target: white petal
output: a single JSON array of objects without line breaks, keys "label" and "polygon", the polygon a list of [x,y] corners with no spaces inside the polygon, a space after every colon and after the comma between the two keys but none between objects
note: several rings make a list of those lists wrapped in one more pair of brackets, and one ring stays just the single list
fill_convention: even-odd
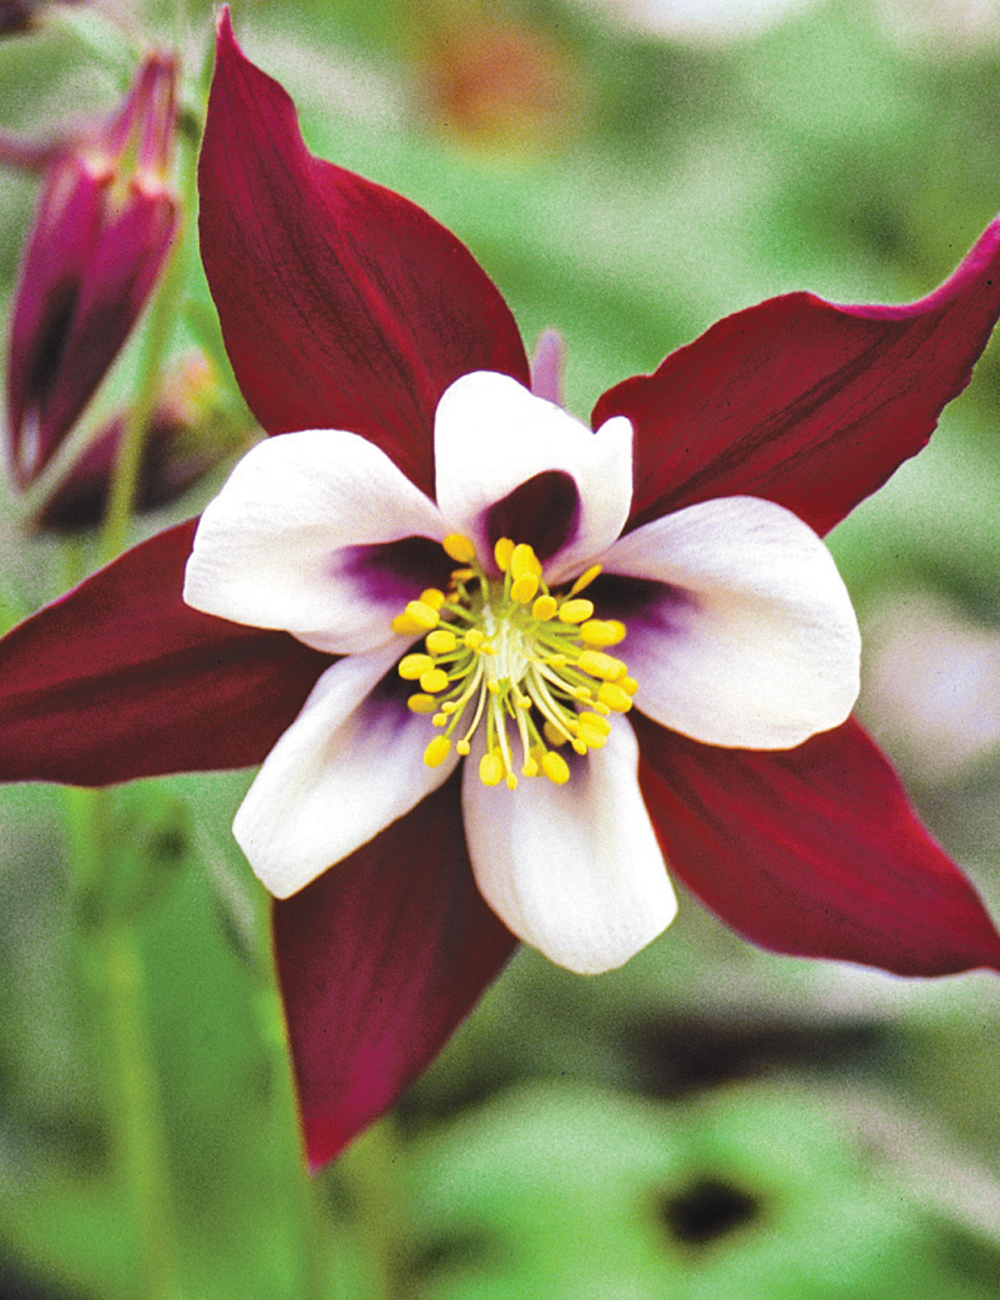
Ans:
[{"label": "white petal", "polygon": [[817,535],[791,512],[773,503],[750,497],[731,497],[694,505],[639,528],[617,542],[604,558],[605,571],[651,579],[674,588],[627,623],[628,634],[620,653],[640,685],[635,705],[661,724],[707,744],[756,749],[787,749],[846,720],[859,689],[860,635],[849,595],[829,553]]},{"label": "white petal", "polygon": [[432,769],[423,762],[423,752],[435,733],[427,717],[409,713],[403,700],[369,694],[398,658],[398,650],[392,646],[338,661],[322,675],[297,718],[269,754],[235,817],[233,833],[258,876],[274,896],[287,897],[362,845],[443,783],[458,761],[454,754],[443,765]]},{"label": "white petal", "polygon": [[482,560],[490,554],[485,531],[486,510],[542,471],[563,471],[576,482],[580,509],[576,536],[544,567],[547,580],[555,583],[578,572],[593,554],[606,548],[619,535],[629,511],[632,489],[632,427],[625,417],[613,417],[595,434],[557,405],[536,396],[506,375],[482,371],[465,375],[449,387],[440,400],[435,417],[436,494],[439,507],[452,529],[472,539]]},{"label": "white petal", "polygon": [[444,534],[438,510],[397,468],[383,452],[358,435],[339,431],[306,431],[273,437],[257,445],[238,463],[224,487],[203,513],[187,568],[183,599],[194,608],[247,625],[287,630],[315,648],[336,654],[371,649],[392,637],[390,622],[413,593],[401,595],[366,581],[356,548],[420,535],[440,541]]},{"label": "white petal", "polygon": [[478,776],[478,762],[484,748],[482,740],[466,761],[462,792],[467,841],[478,887],[491,907],[517,936],[560,965],[585,975],[619,967],[666,928],[676,913],[676,900],[637,783],[638,747],[633,730],[624,719],[616,719],[606,746],[574,762],[569,783],[558,787],[545,777],[521,778],[515,791],[483,785]]}]

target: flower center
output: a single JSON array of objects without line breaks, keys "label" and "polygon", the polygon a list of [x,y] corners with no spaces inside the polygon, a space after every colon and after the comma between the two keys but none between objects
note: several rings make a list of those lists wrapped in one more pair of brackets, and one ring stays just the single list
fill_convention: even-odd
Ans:
[{"label": "flower center", "polygon": [[398,663],[399,676],[420,686],[407,700],[412,712],[429,715],[438,732],[426,747],[424,758],[428,766],[438,766],[448,756],[454,739],[458,754],[469,755],[472,735],[483,724],[487,748],[478,768],[484,784],[517,787],[516,765],[524,777],[544,775],[559,785],[569,780],[570,768],[558,749],[568,744],[580,756],[605,744],[610,731],[609,714],[629,711],[638,685],[623,662],[606,652],[625,638],[626,628],[620,621],[595,619],[593,602],[578,595],[600,574],[600,564],[587,569],[564,593],[552,593],[544,579],[542,566],[531,547],[502,537],[493,548],[501,578],[490,578],[479,563],[471,540],[453,533],[442,542],[447,555],[461,566],[452,571],[448,590],[427,589],[391,622],[394,632],[403,635],[425,634],[425,653],[408,653]]}]

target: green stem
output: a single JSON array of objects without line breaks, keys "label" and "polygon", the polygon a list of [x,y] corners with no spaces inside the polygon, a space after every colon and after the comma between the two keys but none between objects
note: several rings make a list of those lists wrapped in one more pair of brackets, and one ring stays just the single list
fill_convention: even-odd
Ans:
[{"label": "green stem", "polygon": [[170,1190],[157,1077],[148,1030],[141,944],[134,921],[114,914],[114,903],[109,904],[108,849],[113,830],[111,792],[68,788],[65,793],[70,855],[75,877],[77,907],[89,995],[96,1005],[100,1068],[106,1120],[110,1127],[112,1159],[121,1200],[134,1225],[137,1265],[133,1275],[119,1280],[121,1300],[175,1300],[180,1293],[176,1274]]},{"label": "green stem", "polygon": [[181,134],[178,146],[182,153],[184,179],[179,228],[149,314],[139,372],[136,397],[129,410],[116,459],[100,548],[100,563],[108,563],[125,549],[129,525],[134,509],[145,442],[159,392],[164,358],[181,298],[187,266],[183,248],[187,235],[186,216],[195,210],[197,146]]},{"label": "green stem", "polygon": [[271,1058],[273,1073],[278,1085],[274,1111],[276,1122],[283,1128],[278,1139],[290,1156],[288,1170],[290,1182],[289,1194],[297,1212],[291,1217],[298,1230],[297,1247],[301,1263],[298,1294],[305,1300],[329,1300],[332,1283],[332,1263],[328,1229],[313,1185],[306,1171],[301,1136],[298,1125],[298,1102],[291,1066],[291,1053],[280,995],[278,991],[273,946],[270,935],[260,935],[260,950],[269,957],[269,982],[260,991],[256,1006],[259,1030]]}]

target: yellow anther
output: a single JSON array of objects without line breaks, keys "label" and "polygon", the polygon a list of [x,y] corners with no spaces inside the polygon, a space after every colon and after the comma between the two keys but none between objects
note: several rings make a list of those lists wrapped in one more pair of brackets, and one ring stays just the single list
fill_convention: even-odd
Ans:
[{"label": "yellow anther", "polygon": [[420,631],[430,631],[438,625],[439,619],[437,609],[421,600],[413,600],[406,605],[404,614],[417,625]]},{"label": "yellow anther", "polygon": [[570,770],[568,765],[562,756],[552,751],[547,751],[541,759],[541,766],[544,773],[551,781],[558,785],[564,784],[569,780]]},{"label": "yellow anther", "polygon": [[550,656],[546,659],[546,663],[551,667],[558,668],[565,666],[568,661],[567,656],[561,653],[557,653]]},{"label": "yellow anther", "polygon": [[430,588],[423,590],[418,600],[436,612],[439,611],[445,600],[445,593],[436,588]]},{"label": "yellow anther", "polygon": [[591,702],[593,698],[592,692],[586,687],[582,686],[571,689],[570,693],[572,697],[582,702]]},{"label": "yellow anther", "polygon": [[450,715],[457,711],[460,706],[458,701],[453,700],[444,702],[441,705],[441,712],[446,715]]},{"label": "yellow anther", "polygon": [[515,548],[515,545],[512,539],[504,537],[499,539],[495,544],[494,549],[494,556],[498,569],[502,572],[506,572],[510,564],[511,558]]},{"label": "yellow anther", "polygon": [[537,578],[541,577],[542,567],[531,546],[522,542],[513,548],[509,564],[511,575],[515,581],[526,574],[531,574]]},{"label": "yellow anther", "polygon": [[403,657],[398,666],[399,676],[405,680],[416,681],[426,672],[434,667],[433,661],[429,655],[418,653],[413,653]]},{"label": "yellow anther", "polygon": [[450,576],[455,584],[467,581],[475,576],[475,570],[471,568],[461,568],[452,571]]},{"label": "yellow anther", "polygon": [[586,754],[588,746],[585,742],[578,737],[574,737],[570,742],[574,751],[581,756]]},{"label": "yellow anther", "polygon": [[422,690],[430,694],[440,693],[448,688],[450,680],[447,674],[441,668],[430,667],[420,675],[419,679]]},{"label": "yellow anther", "polygon": [[551,595],[544,595],[538,597],[534,602],[532,609],[532,617],[539,621],[549,621],[555,616],[558,607],[557,602]]},{"label": "yellow anther", "polygon": [[447,654],[455,649],[457,641],[453,632],[444,628],[438,628],[428,635],[425,643],[429,653],[435,655]]},{"label": "yellow anther", "polygon": [[524,573],[512,583],[510,595],[512,599],[517,602],[526,605],[532,602],[538,590],[539,582],[537,576],[531,573]]},{"label": "yellow anther", "polygon": [[470,539],[461,534],[453,533],[445,537],[442,543],[443,549],[450,558],[461,564],[468,564],[474,561],[476,557],[475,547]]},{"label": "yellow anther", "polygon": [[589,568],[577,578],[570,589],[569,596],[574,596],[592,583],[597,576],[601,573],[603,567],[599,564],[595,564]]},{"label": "yellow anther", "polygon": [[592,617],[594,610],[593,603],[586,599],[565,600],[559,608],[558,617],[561,622],[569,624],[581,624]]},{"label": "yellow anther", "polygon": [[479,649],[482,645],[485,638],[484,634],[479,628],[474,628],[465,633],[463,640],[464,648],[474,651]]},{"label": "yellow anther", "polygon": [[638,690],[639,684],[637,680],[629,676],[619,678],[616,684],[630,696],[634,696]]},{"label": "yellow anther", "polygon": [[526,777],[533,777],[538,775],[539,771],[539,764],[534,758],[529,757],[522,766],[521,773]]},{"label": "yellow anther", "polygon": [[518,783],[516,775],[509,770],[506,774],[506,782],[508,789],[512,790],[516,789]]},{"label": "yellow anther", "polygon": [[554,746],[560,747],[566,744],[570,737],[561,731],[550,721],[546,720],[543,726],[543,733],[547,741]]},{"label": "yellow anther", "polygon": [[499,695],[500,689],[499,683],[494,679],[492,679],[487,682],[487,689],[493,696]]},{"label": "yellow anther", "polygon": [[468,740],[462,739],[457,742],[456,747],[457,753],[462,756],[467,756],[470,752],[470,745]]},{"label": "yellow anther", "polygon": [[416,635],[427,629],[424,626],[416,621],[407,613],[402,613],[392,618],[391,625],[393,632],[399,635],[412,636]]},{"label": "yellow anther", "polygon": [[429,714],[434,712],[437,707],[437,702],[432,696],[422,693],[418,693],[408,697],[407,702],[408,708],[413,712],[419,714]]},{"label": "yellow anther", "polygon": [[624,713],[632,708],[632,698],[618,685],[611,682],[603,682],[598,691],[598,702],[603,704],[612,711]]},{"label": "yellow anther", "polygon": [[498,748],[494,748],[491,752],[484,754],[480,760],[479,767],[479,775],[482,782],[488,786],[496,786],[504,779],[504,766],[502,756]]},{"label": "yellow anther", "polygon": [[579,715],[578,737],[588,749],[598,749],[604,746],[610,732],[610,726],[604,718],[595,713],[584,713]]},{"label": "yellow anther", "polygon": [[598,650],[588,649],[580,654],[576,664],[580,670],[590,676],[605,682],[613,682],[626,675],[627,669],[623,662]]},{"label": "yellow anther", "polygon": [[434,736],[427,746],[424,753],[424,763],[430,767],[436,767],[442,764],[450,752],[451,742],[446,736]]},{"label": "yellow anther", "polygon": [[434,727],[444,727],[448,721],[448,715],[442,712],[439,712],[434,714],[431,720]]},{"label": "yellow anther", "polygon": [[580,731],[587,729],[606,737],[610,734],[611,726],[605,717],[595,713],[582,712],[577,715],[576,721]]},{"label": "yellow anther", "polygon": [[626,629],[624,624],[616,620],[607,620],[589,619],[580,626],[579,633],[581,639],[586,645],[597,648],[604,648],[617,644],[626,637]]},{"label": "yellow anther", "polygon": [[530,710],[532,707],[532,699],[528,696],[522,696],[516,700],[516,707],[523,710]]}]

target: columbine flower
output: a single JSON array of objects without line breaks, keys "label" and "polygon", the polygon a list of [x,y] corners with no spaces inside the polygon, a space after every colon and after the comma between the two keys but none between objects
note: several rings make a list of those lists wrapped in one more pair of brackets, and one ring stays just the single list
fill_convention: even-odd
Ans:
[{"label": "columbine flower", "polygon": [[1000,222],[991,226],[947,285],[914,306],[842,308],[796,293],[731,316],[647,375],[625,381],[598,400],[593,433],[529,390],[529,369],[515,325],[499,294],[456,239],[404,199],[309,155],[282,88],[242,58],[224,14],[201,161],[201,251],[234,368],[250,406],[273,439],[245,459],[203,518],[143,543],[0,641],[0,777],[100,783],[162,772],[264,763],[236,825],[251,858],[276,891],[274,937],[310,1157],[321,1162],[386,1107],[438,1048],[513,950],[511,927],[578,969],[620,961],[668,922],[674,904],[660,860],[738,931],[770,949],[927,975],[1000,964],[1000,940],[972,887],[919,826],[889,765],[847,712],[856,686],[857,635],[841,584],[817,539],[925,444],[945,403],[963,388],[1000,312]]},{"label": "columbine flower", "polygon": [[144,61],[124,102],[97,132],[56,156],[47,174],[31,237],[26,247],[12,315],[7,396],[11,467],[18,487],[28,486],[44,469],[94,393],[136,321],[156,281],[176,229],[178,208],[165,182],[175,127],[175,62],[170,56],[154,52]]},{"label": "columbine flower", "polygon": [[846,591],[822,542],[793,513],[771,502],[738,496],[691,505],[620,536],[632,499],[631,424],[613,416],[595,434],[506,375],[478,371],[451,384],[438,403],[435,420],[435,500],[420,493],[383,452],[356,434],[331,430],[296,433],[262,444],[247,455],[201,520],[187,572],[185,599],[198,609],[242,623],[284,629],[315,649],[346,656],[324,672],[298,718],[270,754],[235,821],[235,835],[269,890],[285,898],[356,850],[441,785],[464,756],[461,799],[469,854],[481,893],[514,933],[566,967],[589,974],[619,965],[668,925],[677,907],[640,791],[636,737],[622,716],[632,709],[704,743],[783,750],[844,721],[858,693],[859,633]]}]

